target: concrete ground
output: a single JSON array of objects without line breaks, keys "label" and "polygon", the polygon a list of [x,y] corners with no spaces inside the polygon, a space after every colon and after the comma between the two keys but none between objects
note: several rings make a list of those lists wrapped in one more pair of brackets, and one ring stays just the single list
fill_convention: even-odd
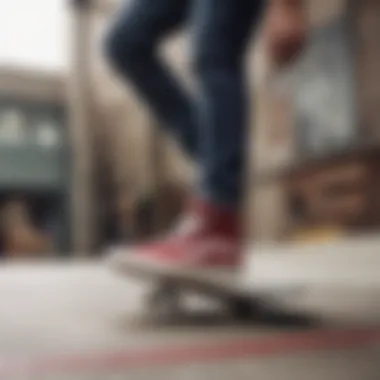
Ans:
[{"label": "concrete ground", "polygon": [[298,312],[307,312],[321,317],[315,326],[278,326],[265,321],[238,322],[224,314],[199,305],[185,316],[158,321],[151,318],[144,308],[143,296],[147,289],[144,285],[115,275],[98,263],[45,263],[5,265],[0,270],[0,379],[185,379],[189,378],[251,379],[255,376],[261,379],[356,380],[378,380],[380,372],[380,280],[378,274],[380,261],[375,249],[363,251],[359,261],[355,252],[344,255],[340,249],[330,256],[312,251],[301,257],[296,254],[256,254],[248,270],[255,274],[255,280],[250,277],[250,286],[275,284],[285,289],[288,285],[303,283],[304,291],[285,294],[282,300],[287,307]]}]

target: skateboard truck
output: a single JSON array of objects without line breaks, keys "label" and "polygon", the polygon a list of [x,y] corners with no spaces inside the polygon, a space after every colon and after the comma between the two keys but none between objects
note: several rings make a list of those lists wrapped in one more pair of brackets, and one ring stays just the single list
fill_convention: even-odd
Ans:
[{"label": "skateboard truck", "polygon": [[162,279],[154,287],[152,291],[148,294],[147,305],[149,314],[161,318],[176,317],[187,314],[186,307],[183,296],[188,293],[206,297],[220,302],[227,315],[235,320],[244,322],[251,321],[256,321],[278,325],[311,325],[311,317],[295,313],[291,313],[274,302],[270,302],[270,297],[265,297],[265,295],[256,294],[256,295],[232,293],[223,293],[218,291],[212,292],[211,289],[200,289],[187,284],[179,284],[178,280]]},{"label": "skateboard truck", "polygon": [[[181,287],[173,281],[163,281],[148,294],[147,301],[149,312],[159,316],[181,315],[185,313],[185,307],[182,295],[186,294],[186,289],[181,289]],[[249,297],[240,296],[224,296],[226,297],[214,296],[217,300],[221,301],[227,310],[228,314],[237,319],[244,320],[253,318],[259,308],[259,304],[256,300]],[[203,295],[200,291],[199,295]]]},{"label": "skateboard truck", "polygon": [[147,303],[149,312],[159,317],[166,317],[172,315],[176,315],[181,314],[183,310],[183,306],[181,304],[181,295],[179,289],[174,286],[169,282],[162,282],[159,286],[154,288],[147,296]]}]

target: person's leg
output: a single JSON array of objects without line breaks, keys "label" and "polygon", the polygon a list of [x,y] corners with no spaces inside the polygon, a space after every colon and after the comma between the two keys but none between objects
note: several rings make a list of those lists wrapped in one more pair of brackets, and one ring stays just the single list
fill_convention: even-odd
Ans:
[{"label": "person's leg", "polygon": [[194,107],[192,99],[159,57],[158,47],[163,38],[175,29],[181,26],[188,14],[190,0],[134,0],[131,5],[125,5],[106,37],[105,46],[107,55],[114,68],[131,84],[160,120],[178,139],[188,154],[194,157],[197,142],[196,135],[196,129],[194,125]]},{"label": "person's leg", "polygon": [[256,28],[264,5],[264,0],[196,0],[193,17],[193,26],[195,30],[195,69],[201,84],[201,98],[199,102],[198,114],[201,172],[201,191],[204,198],[212,203],[233,206],[237,206],[242,198],[245,154],[247,134],[247,79],[244,72],[244,58],[251,35],[252,29]]},{"label": "person's leg", "polygon": [[196,48],[195,61],[196,71],[200,80],[200,98],[197,104],[198,116],[197,121],[199,144],[200,169],[202,174],[201,194],[195,198],[178,229],[173,235],[166,239],[139,247],[136,255],[124,256],[115,255],[116,264],[135,269],[140,265],[179,273],[191,271],[196,277],[204,270],[209,275],[215,270],[219,273],[220,269],[233,270],[240,265],[242,234],[238,205],[242,195],[242,187],[244,168],[245,141],[247,137],[246,94],[244,71],[244,56],[252,27],[256,26],[265,0],[194,0],[193,26],[196,32],[195,37]]}]

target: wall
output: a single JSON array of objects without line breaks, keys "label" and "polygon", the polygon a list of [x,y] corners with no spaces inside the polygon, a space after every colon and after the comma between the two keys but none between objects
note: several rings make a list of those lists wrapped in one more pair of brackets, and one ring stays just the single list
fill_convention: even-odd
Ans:
[{"label": "wall", "polygon": [[[149,188],[151,176],[152,158],[149,154],[153,140],[157,135],[152,127],[155,123],[147,109],[136,97],[132,90],[110,70],[100,52],[99,42],[109,21],[109,15],[93,12],[93,30],[94,28],[92,55],[92,84],[95,104],[102,114],[102,120],[107,131],[107,137],[113,157],[115,178],[118,183],[128,182],[133,183],[139,188]],[[191,171],[189,165],[174,146],[164,135],[165,145],[164,149],[165,157],[165,171],[169,177],[177,177],[179,172],[183,178],[191,178]],[[181,73],[188,73],[186,48],[181,35],[169,41],[164,48],[169,59],[175,68]],[[187,74],[183,77],[188,78]]]},{"label": "wall", "polygon": [[43,101],[47,101],[61,105],[66,102],[66,91],[65,78],[58,75],[32,70],[33,71],[6,67],[0,67],[0,94],[9,97],[14,97],[19,99]]}]

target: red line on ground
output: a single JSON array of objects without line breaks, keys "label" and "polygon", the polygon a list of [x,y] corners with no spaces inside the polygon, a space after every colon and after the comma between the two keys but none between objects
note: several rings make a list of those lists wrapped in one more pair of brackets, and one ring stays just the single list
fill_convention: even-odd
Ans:
[{"label": "red line on ground", "polygon": [[9,378],[13,374],[24,374],[36,376],[41,376],[49,374],[78,373],[88,372],[92,373],[125,371],[147,367],[148,368],[177,366],[195,363],[210,363],[222,360],[235,360],[247,358],[277,356],[330,350],[370,348],[380,344],[380,326],[375,328],[352,330],[316,330],[298,333],[277,334],[264,337],[254,337],[214,342],[205,342],[144,349],[113,351],[72,355],[46,356],[17,361],[2,361],[0,369],[1,378]]}]

